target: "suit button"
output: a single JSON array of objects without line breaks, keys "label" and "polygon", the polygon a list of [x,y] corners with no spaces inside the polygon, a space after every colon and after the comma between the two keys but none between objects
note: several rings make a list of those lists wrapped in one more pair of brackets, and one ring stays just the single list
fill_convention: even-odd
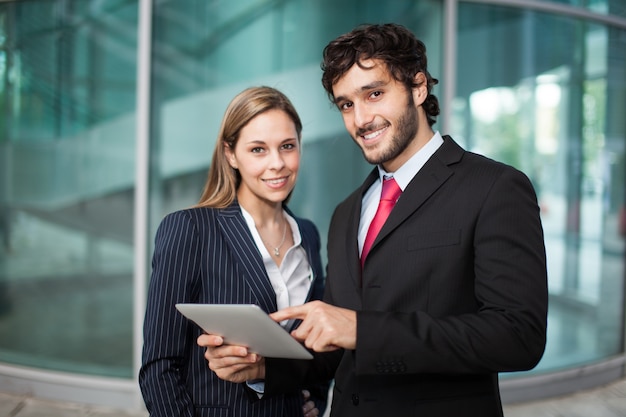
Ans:
[{"label": "suit button", "polygon": [[357,406],[359,403],[359,398],[358,394],[353,394],[352,397],[352,401],[353,405]]}]

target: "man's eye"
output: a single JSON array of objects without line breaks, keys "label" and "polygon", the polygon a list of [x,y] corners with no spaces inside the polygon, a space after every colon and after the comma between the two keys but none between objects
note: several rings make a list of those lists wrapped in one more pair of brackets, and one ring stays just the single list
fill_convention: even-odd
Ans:
[{"label": "man's eye", "polygon": [[375,91],[371,93],[370,97],[375,98],[379,97],[383,94],[382,93],[381,91]]},{"label": "man's eye", "polygon": [[351,108],[352,107],[352,103],[351,102],[348,102],[340,104],[339,108],[341,111],[345,111]]}]

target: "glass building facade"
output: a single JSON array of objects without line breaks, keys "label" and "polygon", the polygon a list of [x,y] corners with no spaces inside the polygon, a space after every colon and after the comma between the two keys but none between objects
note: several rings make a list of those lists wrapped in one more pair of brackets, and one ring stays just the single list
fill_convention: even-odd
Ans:
[{"label": "glass building facade", "polygon": [[522,1],[400,0],[385,2],[369,0],[160,0],[25,0],[0,2],[0,390],[131,408],[142,406],[136,381],[140,357],[142,323],[155,227],[166,213],[194,204],[200,196],[218,127],[227,104],[237,92],[251,85],[271,85],[287,93],[303,118],[303,158],[299,181],[289,206],[298,214],[314,220],[325,238],[332,210],[371,170],[345,131],[339,114],[330,104],[320,84],[320,53],[328,41],[362,23],[399,22],[414,31],[428,46],[430,73],[441,81],[435,89],[443,111],[435,127],[468,149],[516,166],[532,179],[539,197],[547,247],[550,300],[547,349],[534,371],[500,376],[505,402],[563,393],[624,376],[626,185],[626,4],[621,0]]}]

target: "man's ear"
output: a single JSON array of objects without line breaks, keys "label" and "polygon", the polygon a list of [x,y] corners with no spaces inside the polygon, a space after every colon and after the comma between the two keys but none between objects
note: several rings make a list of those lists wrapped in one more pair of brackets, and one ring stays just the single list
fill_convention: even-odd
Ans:
[{"label": "man's ear", "polygon": [[422,105],[428,95],[427,79],[423,72],[418,72],[414,78],[414,83],[416,86],[415,88],[414,86],[412,91],[414,102],[416,106]]}]

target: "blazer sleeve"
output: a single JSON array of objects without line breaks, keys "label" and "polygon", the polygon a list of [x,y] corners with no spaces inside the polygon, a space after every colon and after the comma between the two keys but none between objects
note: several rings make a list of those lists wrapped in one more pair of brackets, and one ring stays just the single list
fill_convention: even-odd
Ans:
[{"label": "blazer sleeve", "polygon": [[[459,294],[444,290],[429,296],[431,311],[435,304],[452,306],[462,304],[471,306],[462,312],[441,310],[433,316],[426,308],[410,312],[382,311],[358,311],[357,319],[356,374],[379,374],[391,362],[394,372],[411,373],[485,373],[526,370],[535,366],[542,356],[546,343],[547,281],[544,240],[535,193],[527,177],[515,169],[503,169],[477,203],[480,207],[474,217],[465,222],[463,233],[469,235],[468,243],[445,265],[439,264],[432,267],[444,272],[433,272],[431,278],[440,284],[461,278],[470,283],[467,293]],[[389,270],[400,274],[402,260],[396,255]],[[468,210],[464,206],[457,210]]]},{"label": "blazer sleeve", "polygon": [[193,406],[191,396],[185,384],[188,355],[191,350],[190,344],[195,342],[192,324],[174,309],[176,303],[191,302],[197,297],[199,276],[199,259],[201,251],[198,233],[188,214],[182,211],[170,214],[161,223],[156,233],[154,253],[152,263],[152,273],[148,291],[147,307],[144,324],[144,341],[142,363],[139,376],[140,387],[148,410],[152,417],[193,416]]}]

